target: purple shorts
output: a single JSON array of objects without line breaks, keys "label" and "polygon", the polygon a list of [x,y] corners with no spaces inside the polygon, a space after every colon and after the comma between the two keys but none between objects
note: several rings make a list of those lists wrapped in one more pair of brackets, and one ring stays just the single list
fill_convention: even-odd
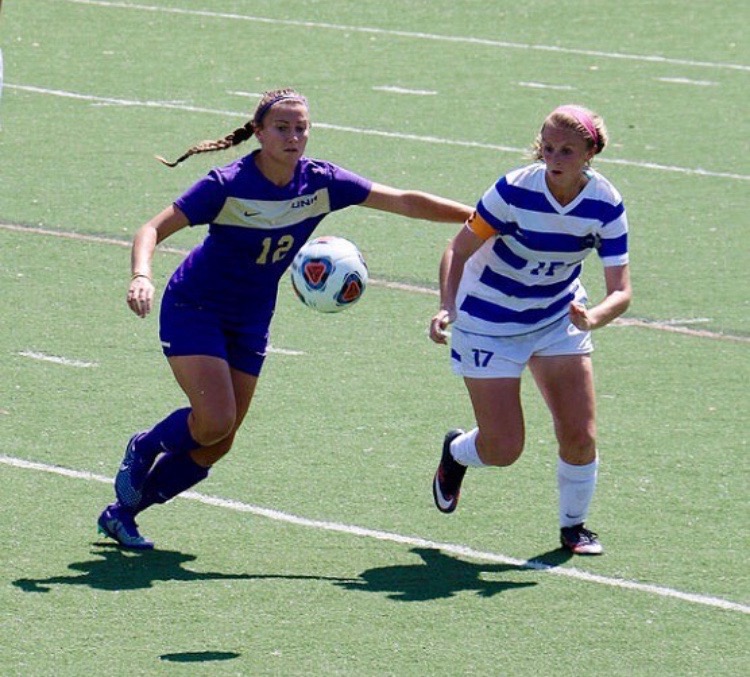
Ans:
[{"label": "purple shorts", "polygon": [[230,321],[217,312],[182,301],[172,293],[165,291],[161,304],[160,319],[160,338],[163,351],[166,357],[201,355],[214,356],[225,360],[232,368],[256,376],[260,374],[266,355],[268,341],[270,318],[264,323],[255,322],[244,325],[234,319]]}]

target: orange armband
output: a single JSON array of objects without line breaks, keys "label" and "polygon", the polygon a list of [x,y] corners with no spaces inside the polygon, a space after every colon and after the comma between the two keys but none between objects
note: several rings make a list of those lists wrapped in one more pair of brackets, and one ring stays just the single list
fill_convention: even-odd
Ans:
[{"label": "orange armband", "polygon": [[474,211],[467,221],[465,226],[468,228],[476,235],[483,240],[487,240],[499,233],[488,223],[475,211]]}]

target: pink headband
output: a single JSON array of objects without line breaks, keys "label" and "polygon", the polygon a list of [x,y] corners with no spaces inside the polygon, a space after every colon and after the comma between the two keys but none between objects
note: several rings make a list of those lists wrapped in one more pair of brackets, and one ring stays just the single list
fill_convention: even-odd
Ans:
[{"label": "pink headband", "polygon": [[595,146],[598,146],[599,140],[599,136],[592,117],[582,108],[574,105],[564,105],[555,109],[552,113],[563,113],[571,116],[584,127],[593,140]]}]

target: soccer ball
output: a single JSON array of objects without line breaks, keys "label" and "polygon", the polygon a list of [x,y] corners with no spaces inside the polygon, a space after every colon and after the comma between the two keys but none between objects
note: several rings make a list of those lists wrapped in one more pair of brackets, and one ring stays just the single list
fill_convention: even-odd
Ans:
[{"label": "soccer ball", "polygon": [[300,300],[307,306],[320,312],[329,313],[341,311],[357,302],[363,296],[368,280],[368,268],[358,248],[350,241],[340,237],[324,236],[313,240],[305,244],[296,255],[291,266],[291,277],[293,289]]}]

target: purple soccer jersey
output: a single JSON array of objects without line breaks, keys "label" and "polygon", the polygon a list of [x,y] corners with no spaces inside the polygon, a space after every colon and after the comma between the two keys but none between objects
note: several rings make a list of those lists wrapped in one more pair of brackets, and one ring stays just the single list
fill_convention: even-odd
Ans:
[{"label": "purple soccer jersey", "polygon": [[259,308],[264,304],[272,309],[279,281],[297,252],[308,239],[321,220],[329,213],[363,202],[371,189],[371,182],[331,163],[307,158],[300,159],[290,184],[279,188],[263,176],[256,166],[253,153],[224,167],[213,170],[175,201],[175,205],[184,212],[192,225],[209,224],[209,233],[203,242],[194,248],[172,276],[169,287],[190,301],[223,313],[242,314],[248,311],[248,301]]},{"label": "purple soccer jersey", "polygon": [[328,162],[303,157],[298,163],[291,181],[282,188],[273,184],[257,169],[253,153],[223,167],[213,169],[173,203],[186,215],[191,225],[209,224],[208,236],[189,253],[173,274],[165,291],[161,314],[161,340],[166,355],[208,354],[226,358],[233,365],[256,374],[261,366],[246,361],[241,353],[263,356],[268,329],[274,311],[280,278],[326,214],[363,202],[369,194],[372,184],[369,180]]}]

